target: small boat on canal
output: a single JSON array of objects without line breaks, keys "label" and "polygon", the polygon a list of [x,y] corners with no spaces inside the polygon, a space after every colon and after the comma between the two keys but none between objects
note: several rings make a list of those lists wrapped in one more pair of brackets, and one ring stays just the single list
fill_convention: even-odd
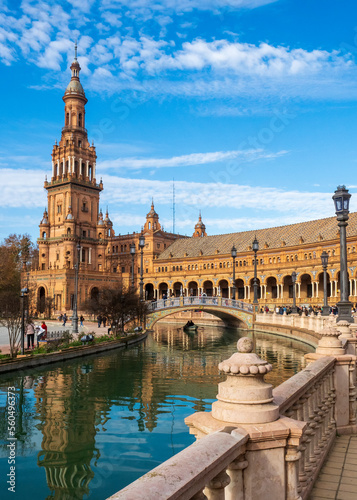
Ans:
[{"label": "small boat on canal", "polygon": [[185,325],[183,328],[184,331],[187,332],[196,332],[198,328],[198,326],[194,324],[190,319]]}]

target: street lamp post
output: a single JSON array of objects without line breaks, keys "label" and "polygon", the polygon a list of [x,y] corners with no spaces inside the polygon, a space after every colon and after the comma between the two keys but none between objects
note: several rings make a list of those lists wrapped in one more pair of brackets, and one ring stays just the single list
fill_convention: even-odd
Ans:
[{"label": "street lamp post", "polygon": [[296,299],[296,281],[297,275],[295,271],[293,271],[291,276],[292,280],[293,288],[293,306],[291,312],[293,314],[297,314]]},{"label": "street lamp post", "polygon": [[132,259],[132,270],[131,282],[132,288],[134,291],[134,261],[136,250],[135,243],[131,243],[130,246],[130,252]]},{"label": "street lamp post", "polygon": [[336,187],[337,189],[332,197],[334,201],[338,224],[340,228],[340,289],[341,291],[340,300],[337,305],[338,307],[338,316],[337,321],[347,321],[351,324],[354,320],[351,313],[352,305],[349,299],[349,287],[347,267],[347,255],[346,232],[347,222],[349,218],[349,202],[351,195],[344,185]]},{"label": "street lamp post", "polygon": [[233,280],[232,295],[232,299],[235,300],[236,298],[236,293],[235,274],[235,260],[237,256],[237,251],[234,245],[233,246],[231,250],[231,254],[233,261]]},{"label": "street lamp post", "polygon": [[255,311],[257,312],[258,299],[257,286],[258,288],[257,279],[257,252],[259,249],[259,243],[256,237],[255,236],[254,242],[253,240],[252,246],[254,253],[254,279],[253,284],[254,296],[253,303],[255,306]]},{"label": "street lamp post", "polygon": [[21,354],[24,355],[24,347],[25,327],[25,297],[27,296],[28,292],[28,288],[24,288],[22,289],[21,290],[21,296],[20,294],[21,302]]},{"label": "street lamp post", "polygon": [[141,257],[140,274],[140,300],[143,300],[143,287],[144,283],[143,278],[143,249],[145,246],[145,239],[143,235],[141,234],[139,238],[139,245],[141,253]]},{"label": "street lamp post", "polygon": [[328,260],[329,256],[327,252],[323,251],[321,255],[321,259],[323,270],[324,276],[323,274],[324,283],[323,281],[324,293],[324,299],[322,315],[324,316],[328,316],[329,314],[329,309],[327,295],[327,272]]},{"label": "street lamp post", "polygon": [[78,283],[78,279],[80,260],[80,251],[81,247],[79,242],[78,242],[76,247],[77,253],[77,261],[74,267],[75,267],[75,280],[74,301],[73,305],[72,326],[72,333],[74,333],[78,334]]}]

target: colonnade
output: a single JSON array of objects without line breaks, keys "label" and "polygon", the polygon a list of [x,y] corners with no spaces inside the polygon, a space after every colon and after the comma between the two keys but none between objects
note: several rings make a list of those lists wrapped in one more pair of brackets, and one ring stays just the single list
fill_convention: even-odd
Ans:
[{"label": "colonnade", "polygon": [[[271,285],[264,283],[258,285],[260,292],[260,301],[278,300],[283,301],[290,298],[287,289],[289,285],[282,283],[278,283],[272,287],[276,288],[276,297],[272,297],[272,289]],[[307,285],[297,280],[296,285],[296,300],[307,299],[318,299],[323,300],[323,284],[319,281],[311,281],[311,296],[308,297],[305,289],[302,289],[302,285]],[[156,299],[162,298],[163,291],[167,291],[167,296],[170,297],[173,293],[176,297],[178,290],[172,286],[162,287],[168,283],[164,282],[158,285],[153,285],[154,297]],[[230,282],[223,295],[220,286],[212,286],[212,296],[227,296],[227,298],[233,298],[233,288]],[[239,300],[251,300],[253,297],[253,280],[250,278],[250,284],[243,284],[244,295],[239,297]],[[338,280],[330,280],[330,293],[329,297],[337,300],[340,294]],[[357,279],[353,278],[349,280],[349,289],[350,297],[357,297]],[[182,286],[178,295],[189,296],[193,287],[186,286]],[[199,296],[205,292],[205,288],[197,284],[193,291]],[[238,299],[238,288],[236,288],[236,299]]]}]

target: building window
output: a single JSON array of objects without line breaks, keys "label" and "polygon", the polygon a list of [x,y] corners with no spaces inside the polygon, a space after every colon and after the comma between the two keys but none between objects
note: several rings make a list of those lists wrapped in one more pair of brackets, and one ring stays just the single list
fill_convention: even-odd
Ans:
[{"label": "building window", "polygon": [[123,274],[124,272],[125,274],[125,267],[124,266],[121,268]]},{"label": "building window", "polygon": [[113,272],[116,273],[117,271],[117,267],[113,267]]},{"label": "building window", "polygon": [[45,263],[42,263],[42,270],[45,270]]},{"label": "building window", "polygon": [[157,243],[157,248],[160,248],[160,243]]},{"label": "building window", "polygon": [[59,261],[60,257],[58,252],[56,255],[56,260]]},{"label": "building window", "polygon": [[62,205],[57,205],[57,214],[61,214],[62,212]]}]

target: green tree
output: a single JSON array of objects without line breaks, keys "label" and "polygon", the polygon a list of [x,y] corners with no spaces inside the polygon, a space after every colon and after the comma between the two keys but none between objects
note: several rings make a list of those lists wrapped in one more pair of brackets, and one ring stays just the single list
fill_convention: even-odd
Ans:
[{"label": "green tree", "polygon": [[27,263],[32,264],[36,264],[36,249],[28,235],[19,235],[11,234],[0,246],[0,324],[7,328],[9,336],[10,352],[11,356],[15,355],[19,347],[21,330],[21,301],[20,297],[21,287],[21,271],[25,268]]},{"label": "green tree", "polygon": [[124,325],[128,323],[141,323],[144,321],[147,309],[146,304],[130,289],[125,289],[121,286],[112,289],[110,288],[104,289],[100,291],[98,298],[89,300],[85,307],[87,311],[97,316],[100,315],[107,318],[108,322],[112,327],[115,334],[117,334],[124,331]]}]

